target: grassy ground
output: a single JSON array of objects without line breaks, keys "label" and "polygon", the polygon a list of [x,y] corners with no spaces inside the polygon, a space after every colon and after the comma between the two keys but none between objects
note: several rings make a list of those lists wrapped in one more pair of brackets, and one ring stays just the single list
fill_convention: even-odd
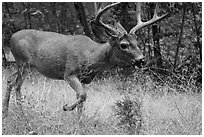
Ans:
[{"label": "grassy ground", "polygon": [[[189,92],[178,93],[175,89],[166,85],[159,85],[154,82],[147,76],[142,76],[138,74],[135,74],[134,78],[126,81],[117,79],[119,77],[111,77],[100,80],[95,80],[89,85],[85,86],[85,90],[87,91],[87,101],[85,102],[84,113],[82,117],[82,125],[81,129],[77,131],[77,134],[90,134],[99,135],[115,134],[113,135],[129,134],[129,129],[125,128],[124,124],[116,117],[115,102],[122,100],[125,96],[129,96],[134,102],[134,97],[141,101],[140,108],[136,110],[141,112],[141,123],[137,134],[153,135],[158,134],[192,134],[190,135],[198,134],[202,134],[202,100],[201,93],[197,93],[191,92],[189,87]],[[40,134],[47,135],[52,134],[73,134],[74,128],[77,123],[77,113],[75,110],[71,112],[64,112],[61,107],[66,103],[71,104],[76,99],[75,92],[63,81],[57,81],[48,79],[38,73],[34,73],[26,79],[21,89],[23,96],[23,107],[26,117],[21,117],[20,112],[15,101],[15,93],[12,91],[10,102],[9,114],[7,118],[2,121],[2,134],[28,134],[29,131],[34,131]],[[3,98],[6,91],[6,80],[13,70],[3,69],[2,80],[2,96]],[[133,133],[135,133],[133,127]]]}]

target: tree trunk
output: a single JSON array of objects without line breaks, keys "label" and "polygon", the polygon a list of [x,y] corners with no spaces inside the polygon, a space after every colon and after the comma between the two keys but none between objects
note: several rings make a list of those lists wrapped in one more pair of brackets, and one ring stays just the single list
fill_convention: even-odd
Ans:
[{"label": "tree trunk", "polygon": [[[157,60],[156,65],[158,67],[162,67],[162,58],[161,54],[160,43],[159,44],[160,37],[158,37],[159,32],[160,34],[159,29],[160,28],[156,25],[153,25],[152,28],[152,33],[154,45],[153,48],[154,54],[154,58]],[[150,5],[151,13],[151,18],[153,17],[155,8],[154,4],[151,3]]]},{"label": "tree trunk", "polygon": [[[151,29],[149,25],[147,29],[148,29],[148,42],[147,47],[148,45],[147,49],[148,47],[148,58],[151,59],[152,57],[152,52],[151,41],[150,37],[151,39]],[[151,17],[151,12],[152,11],[148,10],[148,19],[152,18]]]},{"label": "tree trunk", "polygon": [[[24,12],[23,15],[24,15],[25,25],[25,29],[27,29],[27,19],[26,12]],[[24,2],[22,3],[24,10],[26,10],[26,6]]]},{"label": "tree trunk", "polygon": [[[5,4],[5,7],[8,13],[9,17],[9,19],[12,19],[11,13],[10,12],[9,7],[7,2],[3,3]],[[12,28],[13,28],[12,32],[16,32],[17,30],[14,23],[12,21]]]},{"label": "tree trunk", "polygon": [[160,34],[159,29],[157,25],[153,25],[152,28],[153,39],[154,45],[153,49],[154,53],[154,57],[157,59],[156,66],[158,67],[162,67],[162,58],[161,54],[160,43],[159,44],[160,37],[158,37],[159,32]]},{"label": "tree trunk", "polygon": [[126,29],[128,33],[129,32],[131,28],[130,27],[128,24],[128,10],[127,9],[128,3],[124,2],[121,4],[121,15],[122,19],[121,20],[121,24],[125,29],[125,31]]},{"label": "tree trunk", "polygon": [[83,4],[80,2],[74,2],[74,6],[78,15],[78,17],[80,21],[80,22],[82,25],[84,29],[85,35],[86,35],[91,38],[92,38],[91,33],[91,31],[88,25],[85,13]]},{"label": "tree trunk", "polygon": [[63,34],[64,33],[66,29],[65,29],[67,17],[67,6],[65,2],[62,7],[63,8],[61,13],[60,24],[60,30]]},{"label": "tree trunk", "polygon": [[30,3],[28,1],[27,8],[27,14],[29,22],[29,29],[32,29],[32,24],[31,21],[32,23],[31,19],[30,8]]},{"label": "tree trunk", "polygon": [[177,47],[175,55],[174,66],[174,70],[176,67],[178,59],[179,61],[178,57],[179,49],[181,44],[183,32],[184,23],[185,19],[185,15],[186,9],[185,5],[183,5],[183,13],[182,22],[180,30],[179,41],[178,39]]},{"label": "tree trunk", "polygon": [[52,2],[54,3],[51,3],[52,11],[52,21],[53,21],[51,26],[53,26],[52,29],[54,31],[55,31],[59,32],[58,23],[58,18],[56,12],[56,2]]},{"label": "tree trunk", "polygon": [[194,21],[196,32],[197,43],[196,43],[199,49],[200,59],[201,63],[202,61],[202,46],[200,42],[199,31],[197,24],[195,13],[194,8],[194,3],[191,3],[193,14]]}]

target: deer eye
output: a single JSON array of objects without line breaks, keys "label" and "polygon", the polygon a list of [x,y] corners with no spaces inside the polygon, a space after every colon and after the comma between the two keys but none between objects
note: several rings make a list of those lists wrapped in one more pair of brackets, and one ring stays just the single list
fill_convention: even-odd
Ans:
[{"label": "deer eye", "polygon": [[126,50],[128,48],[128,44],[121,44],[120,46],[122,50]]}]

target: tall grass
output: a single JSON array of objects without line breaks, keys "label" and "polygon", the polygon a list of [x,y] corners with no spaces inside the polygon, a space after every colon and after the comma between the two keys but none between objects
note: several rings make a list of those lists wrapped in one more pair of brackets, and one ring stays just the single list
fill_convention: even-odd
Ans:
[{"label": "tall grass", "polygon": [[[125,97],[129,97],[129,100],[133,102],[132,108],[140,101],[140,107],[134,111],[133,115],[137,115],[136,111],[141,114],[140,128],[135,127],[131,128],[132,132],[131,133],[140,134],[193,134],[202,134],[202,102],[201,93],[191,92],[176,92],[177,88],[163,84],[159,84],[151,80],[149,76],[139,72],[134,74],[131,78],[124,79],[117,75],[101,79],[96,79],[90,84],[84,87],[87,92],[87,99],[84,105],[84,109],[82,119],[82,127],[78,133],[79,134],[95,134],[93,135],[102,134],[102,135],[109,134],[113,134],[118,135],[123,134],[130,134],[130,133],[125,126],[126,123],[119,120],[115,109],[118,101],[123,102]],[[67,103],[70,104],[76,100],[76,96],[75,93],[68,84],[64,81],[51,80],[46,78],[35,71],[26,79],[21,89],[23,96],[23,107],[26,117],[21,117],[20,112],[15,101],[15,93],[12,92],[10,101],[9,116],[2,122],[2,134],[27,134],[30,130],[35,131],[39,134],[72,134],[77,121],[77,113],[75,110],[71,112],[64,112],[62,106]],[[13,70],[4,68],[2,78],[2,92],[3,98],[6,91],[6,80]],[[188,90],[194,89],[189,87]],[[127,111],[122,109],[121,109],[121,111]],[[138,101],[134,100],[137,98]]]}]

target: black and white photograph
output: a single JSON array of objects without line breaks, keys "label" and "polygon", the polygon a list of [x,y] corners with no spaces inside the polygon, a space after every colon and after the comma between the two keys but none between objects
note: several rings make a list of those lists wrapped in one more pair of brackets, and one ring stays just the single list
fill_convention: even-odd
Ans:
[{"label": "black and white photograph", "polygon": [[167,1],[163,2],[135,1],[116,1],[110,2],[104,1],[71,2],[37,1],[9,2],[3,1],[2,6],[2,89],[2,135],[202,135],[202,2],[181,2]]}]

